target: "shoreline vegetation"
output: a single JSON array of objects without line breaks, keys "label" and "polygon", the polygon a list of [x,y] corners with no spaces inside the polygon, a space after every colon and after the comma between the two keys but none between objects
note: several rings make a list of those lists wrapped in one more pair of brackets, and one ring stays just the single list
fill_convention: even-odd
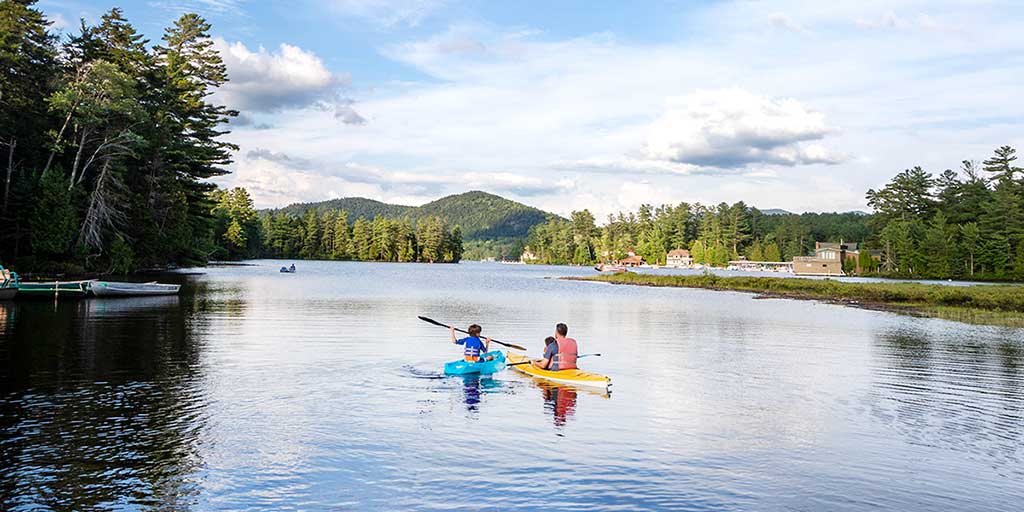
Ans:
[{"label": "shoreline vegetation", "polygon": [[778,298],[821,301],[836,304],[921,317],[937,318],[974,324],[1024,328],[1024,287],[1013,285],[950,286],[935,284],[909,283],[852,283],[826,279],[822,280],[797,278],[767,277],[722,277],[711,274],[666,276],[627,273],[586,277],[563,277],[564,280],[596,282],[620,285],[687,288],[754,293],[757,298]]}]

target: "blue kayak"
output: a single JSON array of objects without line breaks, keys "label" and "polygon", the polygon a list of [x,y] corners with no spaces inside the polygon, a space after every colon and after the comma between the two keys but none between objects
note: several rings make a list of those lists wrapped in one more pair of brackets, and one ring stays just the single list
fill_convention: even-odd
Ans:
[{"label": "blue kayak", "polygon": [[445,363],[444,374],[449,375],[484,374],[491,374],[503,370],[506,366],[506,359],[504,354],[500,351],[491,351],[484,354],[484,358],[493,356],[493,360],[477,362],[471,362],[463,360],[458,360]]}]

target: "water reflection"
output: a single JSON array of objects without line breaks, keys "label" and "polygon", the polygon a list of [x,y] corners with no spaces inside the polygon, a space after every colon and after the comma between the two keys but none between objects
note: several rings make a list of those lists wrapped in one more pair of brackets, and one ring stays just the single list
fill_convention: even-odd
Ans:
[{"label": "water reflection", "polygon": [[1020,464],[1024,459],[1024,406],[1021,363],[1024,353],[1021,340],[1015,338],[1012,332],[999,343],[993,343],[957,332],[922,328],[902,327],[877,333],[876,342],[880,352],[879,366],[874,369],[876,384],[873,412],[875,417],[915,444],[934,446],[961,453],[996,466],[1000,470],[1024,477]]},{"label": "water reflection", "polygon": [[[198,442],[207,422],[197,346],[191,337],[185,309],[177,296],[106,300],[90,299],[53,304],[43,301],[23,301],[0,305],[0,467],[0,510],[39,509],[82,510],[148,506],[175,510],[189,508],[198,494],[198,483],[191,478],[203,465]],[[17,316],[17,328],[10,327]]]},{"label": "water reflection", "polygon": [[502,383],[491,376],[482,376],[477,374],[475,375],[467,375],[459,377],[462,381],[463,401],[468,412],[475,413],[479,411],[482,398],[485,394],[497,392],[502,389]]}]

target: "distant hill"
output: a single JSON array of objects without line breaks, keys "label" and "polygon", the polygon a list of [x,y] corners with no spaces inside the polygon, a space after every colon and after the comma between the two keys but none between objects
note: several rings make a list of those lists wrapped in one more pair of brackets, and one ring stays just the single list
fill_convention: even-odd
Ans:
[{"label": "distant hill", "polygon": [[531,226],[545,222],[556,215],[496,195],[480,191],[473,191],[442,198],[418,207],[389,204],[365,198],[344,198],[312,203],[296,203],[277,210],[292,215],[300,216],[311,210],[320,212],[345,209],[349,214],[349,221],[353,222],[360,217],[371,219],[378,216],[393,218],[407,217],[414,221],[431,216],[439,217],[454,225],[459,225],[466,240],[478,240],[526,237]]},{"label": "distant hill", "polygon": [[760,210],[760,212],[766,215],[789,215],[793,213],[782,209],[772,208],[774,209],[770,209]]},{"label": "distant hill", "polygon": [[390,218],[397,218],[407,215],[409,211],[416,208],[410,206],[389,204],[374,200],[360,197],[334,199],[320,202],[302,203],[294,203],[283,208],[270,211],[281,212],[297,216],[302,216],[312,209],[320,213],[328,211],[344,210],[348,212],[350,222],[361,217],[372,219],[378,216]]}]

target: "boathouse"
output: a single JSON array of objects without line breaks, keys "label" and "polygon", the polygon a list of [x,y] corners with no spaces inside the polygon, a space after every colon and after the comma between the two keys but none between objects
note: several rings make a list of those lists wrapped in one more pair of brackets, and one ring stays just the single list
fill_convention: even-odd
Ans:
[{"label": "boathouse", "polygon": [[630,267],[637,267],[641,266],[644,262],[643,258],[635,253],[632,249],[627,252],[627,257],[622,259],[618,263],[623,266]]}]

